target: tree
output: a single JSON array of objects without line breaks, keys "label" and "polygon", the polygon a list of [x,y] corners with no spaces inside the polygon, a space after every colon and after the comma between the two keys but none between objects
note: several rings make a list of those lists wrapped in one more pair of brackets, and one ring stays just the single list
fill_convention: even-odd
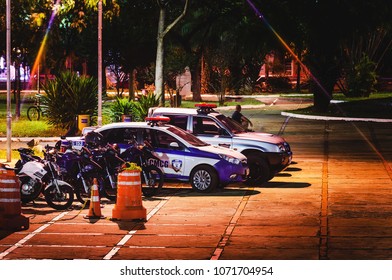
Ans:
[{"label": "tree", "polygon": [[[314,106],[317,111],[326,111],[329,105],[334,87],[344,68],[346,59],[343,51],[353,37],[360,35],[366,36],[372,31],[376,30],[381,27],[386,30],[391,31],[391,19],[390,14],[392,10],[392,4],[387,1],[378,0],[370,2],[363,1],[337,0],[330,0],[306,1],[299,0],[295,1],[287,1],[288,9],[300,25],[304,40],[307,53],[304,59],[313,77],[311,85],[311,90],[314,95]],[[287,25],[283,28],[288,31],[294,27]]]},{"label": "tree", "polygon": [[[175,27],[168,37],[176,48],[182,48],[186,54],[192,74],[192,92],[194,101],[201,101],[201,92],[224,92],[226,88],[233,89],[237,92],[244,86],[247,76],[252,76],[253,81],[256,81],[262,55],[265,50],[264,35],[265,31],[250,12],[249,8],[244,5],[244,1],[237,1],[227,0],[217,1],[199,0],[190,3],[190,11],[180,28]],[[215,75],[219,72],[223,73],[225,69],[231,75]],[[214,77],[218,79],[213,81]]]},{"label": "tree", "polygon": [[131,1],[120,1],[120,11],[119,16],[115,18],[104,26],[104,43],[106,51],[105,62],[106,65],[120,69],[122,74],[125,74],[128,81],[130,99],[134,99],[134,86],[135,82],[133,78],[137,78],[140,74],[140,70],[152,64],[155,58],[156,52],[156,39],[154,29],[155,22],[154,17],[156,11],[156,7],[152,2],[143,0],[135,0]]},{"label": "tree", "polygon": [[159,16],[157,38],[157,46],[155,78],[155,93],[157,96],[161,96],[161,100],[160,105],[164,105],[165,101],[164,87],[163,74],[164,68],[163,70],[164,52],[164,38],[166,35],[186,14],[189,0],[185,0],[184,7],[182,12],[176,19],[166,26],[166,13],[167,7],[170,1],[171,0],[156,0],[159,8]]},{"label": "tree", "polygon": [[[21,96],[21,92],[22,88],[20,68],[22,67],[27,71],[27,66],[32,65],[34,61],[31,55],[34,51],[34,46],[37,39],[37,34],[41,33],[42,27],[38,25],[39,20],[42,15],[31,12],[36,9],[37,3],[33,1],[12,1],[11,10],[11,32],[12,30],[11,43],[12,51],[11,58],[13,61],[7,61],[7,67],[13,65],[15,69],[14,94],[15,105],[15,117],[20,118]],[[2,38],[5,38],[5,34],[6,30],[5,26],[5,1],[0,2],[0,10],[4,12],[0,13],[1,17],[0,26],[0,34]],[[0,53],[2,53],[5,49],[5,40],[1,40],[4,44],[4,45],[0,44]],[[48,8],[43,3],[43,9]],[[26,75],[25,78],[25,83],[28,83]]]}]

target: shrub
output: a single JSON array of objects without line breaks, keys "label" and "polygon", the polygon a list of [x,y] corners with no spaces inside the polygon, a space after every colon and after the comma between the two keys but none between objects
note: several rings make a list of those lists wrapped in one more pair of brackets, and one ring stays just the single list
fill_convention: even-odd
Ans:
[{"label": "shrub", "polygon": [[67,71],[62,73],[56,78],[45,83],[42,87],[45,93],[42,97],[42,103],[49,123],[57,127],[68,129],[67,135],[75,134],[77,129],[77,115],[96,115],[98,103],[97,90],[98,92],[97,82],[95,78],[82,76],[80,77],[75,73]]},{"label": "shrub", "polygon": [[121,121],[122,114],[123,115],[132,115],[133,117],[133,111],[135,106],[135,101],[129,100],[128,98],[124,98],[116,97],[116,100],[110,106],[110,117],[113,122]]},{"label": "shrub", "polygon": [[155,107],[159,105],[160,97],[161,96],[157,96],[153,93],[150,92],[146,95],[144,95],[139,98],[139,101],[134,103],[133,114],[134,120],[137,121],[144,121],[147,116],[149,107]]},{"label": "shrub", "polygon": [[347,76],[347,81],[348,91],[344,94],[349,97],[368,97],[375,90],[375,86],[377,82],[377,76],[375,70],[375,63],[366,55],[364,55],[357,64],[353,66],[351,70]]}]

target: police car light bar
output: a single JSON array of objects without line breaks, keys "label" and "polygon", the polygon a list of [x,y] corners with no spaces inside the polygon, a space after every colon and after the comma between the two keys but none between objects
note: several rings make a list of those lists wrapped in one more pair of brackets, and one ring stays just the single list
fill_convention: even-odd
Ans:
[{"label": "police car light bar", "polygon": [[209,113],[215,111],[212,109],[217,108],[217,105],[212,103],[197,103],[199,104],[195,104],[195,107],[199,108],[196,110],[200,113]]},{"label": "police car light bar", "polygon": [[152,126],[158,125],[160,123],[167,123],[171,120],[169,119],[171,118],[162,116],[159,116],[155,117],[146,117],[145,120],[147,122]]}]

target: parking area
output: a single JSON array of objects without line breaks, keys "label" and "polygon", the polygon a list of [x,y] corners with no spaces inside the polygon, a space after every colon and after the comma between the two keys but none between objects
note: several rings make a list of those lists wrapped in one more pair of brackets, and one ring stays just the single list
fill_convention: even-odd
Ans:
[{"label": "parking area", "polygon": [[392,144],[392,123],[383,123],[305,120],[292,118],[287,119],[279,114],[266,114],[254,125],[261,126],[262,130],[283,135],[290,144],[294,154],[293,164],[266,184],[250,187],[240,184],[232,185],[209,194],[194,193],[189,184],[166,183],[161,194],[151,198],[143,198],[143,205],[147,210],[147,222],[110,220],[114,203],[101,198],[103,219],[84,219],[88,211],[75,203],[74,208],[63,212],[50,209],[43,200],[22,207],[23,216],[29,217],[30,225],[28,230],[16,232],[0,231],[0,259],[73,259],[116,260],[120,259],[165,260],[204,260],[215,259],[226,260],[249,259],[257,260],[378,259],[392,259]]}]

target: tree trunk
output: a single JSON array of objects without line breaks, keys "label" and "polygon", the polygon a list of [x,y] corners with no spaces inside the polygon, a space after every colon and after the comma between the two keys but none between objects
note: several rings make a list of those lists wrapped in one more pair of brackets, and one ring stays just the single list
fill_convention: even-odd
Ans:
[{"label": "tree trunk", "polygon": [[202,65],[200,64],[204,62],[201,61],[201,63],[197,63],[195,71],[192,74],[192,87],[193,101],[200,102],[202,101],[201,94],[201,71]]},{"label": "tree trunk", "polygon": [[170,24],[165,28],[166,4],[161,0],[157,0],[158,5],[160,9],[159,21],[158,23],[157,46],[156,66],[155,75],[155,95],[160,95],[160,106],[164,106],[165,101],[164,88],[163,72],[164,48],[164,38],[167,33],[185,16],[187,9],[189,0],[185,0],[184,9],[182,13]]},{"label": "tree trunk", "polygon": [[133,68],[129,71],[128,76],[129,74],[128,85],[129,91],[129,95],[128,99],[130,100],[134,100],[135,98],[135,89],[134,85],[135,81],[135,69]]},{"label": "tree trunk", "polygon": [[208,85],[209,80],[208,73],[208,67],[207,63],[205,59],[204,52],[203,52],[201,57],[201,61],[200,79],[200,94],[207,94],[209,86]]},{"label": "tree trunk", "polygon": [[318,75],[316,79],[318,79],[312,81],[311,86],[314,96],[314,108],[316,112],[326,112],[328,109],[332,96],[333,89],[336,82],[336,77],[332,75],[329,75],[332,73],[323,73],[322,75]]},{"label": "tree trunk", "polygon": [[315,52],[312,56],[310,62],[311,68],[309,69],[312,76],[311,85],[311,89],[314,95],[314,107],[315,111],[320,112],[326,112],[332,98],[334,86],[336,83],[339,76],[339,69],[337,64],[335,60],[335,56],[333,52],[329,54]]},{"label": "tree trunk", "polygon": [[[296,80],[296,90],[297,92],[301,92],[301,63],[299,62],[295,63],[297,64],[296,75],[297,75]],[[300,62],[302,58],[301,54],[302,52],[301,48],[298,53],[298,58]]]},{"label": "tree trunk", "polygon": [[15,104],[15,115],[16,119],[19,119],[21,115],[21,85],[20,65],[19,63],[15,63]]},{"label": "tree trunk", "polygon": [[164,106],[165,100],[163,82],[163,69],[164,47],[164,36],[165,14],[165,8],[161,6],[160,11],[159,20],[158,24],[157,47],[156,61],[155,76],[155,95],[159,96],[160,94],[160,106]]}]

